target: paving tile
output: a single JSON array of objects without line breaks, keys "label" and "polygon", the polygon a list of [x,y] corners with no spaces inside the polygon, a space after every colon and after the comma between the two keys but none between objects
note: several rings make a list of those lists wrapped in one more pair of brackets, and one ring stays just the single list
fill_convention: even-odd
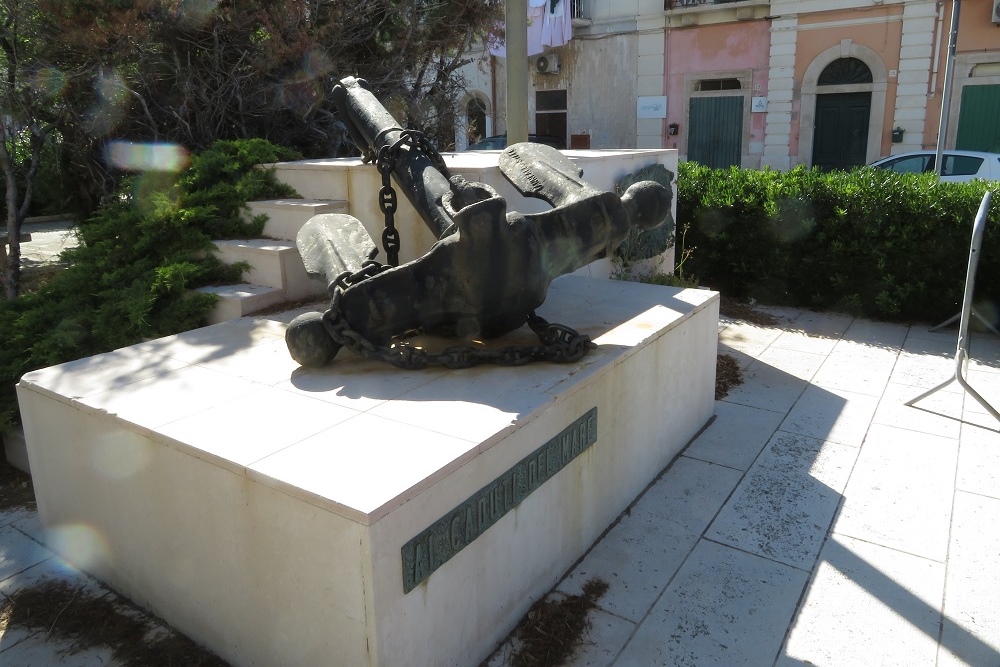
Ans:
[{"label": "paving tile", "polygon": [[611,664],[613,660],[630,639],[636,627],[634,623],[614,615],[596,609],[591,611],[588,618],[589,626],[575,654],[566,664],[569,667],[601,667]]},{"label": "paving tile", "polygon": [[719,341],[720,345],[754,356],[764,351],[783,331],[772,327],[762,327],[742,322],[734,322],[719,333]]},{"label": "paving tile", "polygon": [[947,592],[944,608],[944,623],[938,665],[945,667],[957,665],[1000,665],[1000,597],[996,594],[1000,587],[1000,571],[997,567],[997,556],[1000,552],[1000,533],[995,528],[1000,525],[1000,500],[958,491],[955,498],[950,551],[947,572]]},{"label": "paving tile", "polygon": [[18,521],[28,518],[33,514],[37,513],[33,510],[26,507],[14,507],[0,511],[0,527],[12,524]]},{"label": "paving tile", "polygon": [[826,355],[812,352],[778,348],[772,346],[759,355],[758,359],[763,363],[797,378],[808,381],[812,378],[825,361]]},{"label": "paving tile", "polygon": [[80,587],[89,594],[98,597],[108,594],[110,590],[97,580],[81,572],[60,557],[54,556],[0,581],[0,596],[10,597],[21,590],[39,585],[48,582],[61,582],[74,587]]},{"label": "paving tile", "polygon": [[618,667],[645,667],[660,665],[673,667],[736,666],[770,665],[778,653],[787,627],[807,578],[804,571],[702,539],[692,554],[614,664]]},{"label": "paving tile", "polygon": [[788,411],[803,392],[808,383],[806,380],[800,379],[760,361],[755,361],[743,372],[743,384],[732,388],[724,400],[731,403],[784,413]]},{"label": "paving tile", "polygon": [[781,431],[793,433],[860,448],[878,404],[877,397],[840,390],[810,385],[779,427]]},{"label": "paving tile", "polygon": [[[900,353],[890,376],[890,382],[926,389],[936,386],[954,377],[956,366],[953,348],[950,353],[946,355],[917,354],[907,351]],[[956,393],[962,391],[957,385],[953,385],[947,389]]]},{"label": "paving tile", "polygon": [[567,595],[578,595],[586,582],[595,577],[609,583],[609,589],[598,603],[602,609],[635,622],[641,621],[697,542],[700,536],[742,476],[738,471],[695,460],[680,458],[643,496],[628,513],[593,548],[582,561],[560,584],[557,590]]},{"label": "paving tile", "polygon": [[[983,401],[995,410],[1000,413],[1000,373],[989,371],[975,370],[970,367],[964,377],[965,380],[980,397]],[[965,402],[965,410],[989,415],[989,410],[969,393]]]},{"label": "paving tile", "polygon": [[846,345],[842,342],[827,358],[812,379],[812,384],[833,389],[839,389],[878,397],[882,395],[894,368],[897,356],[896,352],[852,344]]},{"label": "paving tile", "polygon": [[717,401],[715,405],[715,419],[684,452],[685,456],[741,470],[747,470],[771,437],[784,417],[782,413],[730,403],[726,401]]},{"label": "paving tile", "polygon": [[707,538],[808,571],[813,566],[841,498],[840,493],[847,481],[858,452],[856,448],[779,431],[772,439],[706,533]]},{"label": "paving tile", "polygon": [[[609,665],[624,646],[635,630],[635,624],[627,620],[597,609],[592,609],[588,615],[587,621],[588,625],[574,653],[565,664],[569,667],[592,667]],[[509,638],[500,645],[482,665],[482,667],[509,667],[514,664],[516,654],[522,646],[521,642],[515,638]],[[561,593],[549,593],[549,599],[558,600],[564,597]]]},{"label": "paving tile", "polygon": [[946,559],[949,527],[959,442],[951,439],[888,426],[873,424],[862,448],[853,473],[844,492],[844,501],[834,526],[834,533],[860,539],[941,562]]},{"label": "paving tile", "polygon": [[854,321],[852,316],[834,313],[807,311],[802,311],[799,316],[785,329],[800,331],[812,335],[838,339],[844,336]]},{"label": "paving tile", "polygon": [[966,423],[962,425],[958,459],[958,470],[956,486],[959,490],[1000,499],[1000,434],[995,430],[989,430]]},{"label": "paving tile", "polygon": [[833,337],[810,334],[798,331],[784,331],[771,345],[769,350],[776,348],[784,350],[810,353],[820,355],[825,355],[830,353],[839,341],[839,337]]},{"label": "paving tile", "polygon": [[905,429],[920,433],[926,433],[953,439],[958,439],[962,419],[964,394],[940,390],[916,402],[912,406],[904,405],[927,391],[919,387],[889,383],[873,417],[872,423]]},{"label": "paving tile", "polygon": [[944,589],[944,564],[838,535],[828,541],[821,552],[819,565],[794,621],[781,657],[776,664],[782,667],[796,667],[800,665],[934,665]]},{"label": "paving tile", "polygon": [[843,335],[841,342],[861,344],[895,352],[901,349],[909,332],[908,326],[862,319],[854,319]]},{"label": "paving tile", "polygon": [[949,351],[953,356],[957,341],[958,330],[957,323],[937,330],[938,323],[934,325],[924,324],[915,324],[910,326],[904,348],[911,349],[937,349]]},{"label": "paving tile", "polygon": [[54,556],[53,552],[8,525],[0,528],[0,583],[22,571]]}]

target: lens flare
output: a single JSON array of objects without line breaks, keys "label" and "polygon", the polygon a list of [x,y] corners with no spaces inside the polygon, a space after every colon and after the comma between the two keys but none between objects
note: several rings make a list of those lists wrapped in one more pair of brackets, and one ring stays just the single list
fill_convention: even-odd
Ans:
[{"label": "lens flare", "polygon": [[129,171],[151,171],[180,172],[188,166],[190,159],[188,151],[181,146],[169,143],[143,143],[115,140],[108,143],[106,147],[106,157],[109,163],[117,168]]},{"label": "lens flare", "polygon": [[46,539],[56,552],[60,554],[77,568],[87,571],[102,571],[111,561],[111,552],[106,540],[95,528],[85,524],[65,524],[46,530]]},{"label": "lens flare", "polygon": [[66,85],[66,76],[61,70],[51,67],[47,67],[39,70],[35,75],[32,82],[34,89],[42,95],[49,98],[56,98],[61,94]]}]

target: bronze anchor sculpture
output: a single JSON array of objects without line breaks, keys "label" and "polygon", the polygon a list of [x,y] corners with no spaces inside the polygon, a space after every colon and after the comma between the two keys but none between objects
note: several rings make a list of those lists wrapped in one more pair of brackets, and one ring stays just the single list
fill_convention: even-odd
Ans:
[{"label": "bronze anchor sculpture", "polygon": [[[507,211],[506,201],[490,186],[450,174],[439,154],[420,134],[402,130],[361,79],[347,78],[334,88],[334,98],[351,135],[368,159],[374,159],[387,184],[389,171],[438,240],[423,257],[396,267],[375,262],[376,247],[359,221],[348,215],[317,215],[300,231],[297,242],[308,272],[325,277],[333,299],[326,313],[309,313],[294,319],[285,334],[291,356],[303,366],[325,366],[344,345],[365,357],[380,359],[404,368],[420,368],[431,362],[457,368],[482,363],[517,365],[535,360],[572,361],[581,358],[592,345],[588,338],[560,325],[550,325],[533,313],[543,303],[551,280],[611,254],[633,227],[650,230],[669,218],[672,192],[651,180],[633,185],[622,196],[598,190],[581,180],[582,171],[558,150],[540,144],[520,143],[504,149],[498,164],[503,175],[522,195],[540,198],[554,207],[537,215]],[[399,336],[412,331],[453,338],[492,339],[522,327],[526,322],[539,336],[541,345],[488,350],[462,344],[435,354],[399,342]],[[384,238],[390,258],[399,245],[391,220],[396,201],[390,185],[379,193],[388,224]]]}]

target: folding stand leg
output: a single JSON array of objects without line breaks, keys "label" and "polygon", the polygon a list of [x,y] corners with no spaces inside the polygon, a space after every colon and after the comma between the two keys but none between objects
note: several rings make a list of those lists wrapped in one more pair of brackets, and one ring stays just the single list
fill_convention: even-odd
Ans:
[{"label": "folding stand leg", "polygon": [[[973,308],[970,313],[975,317],[991,332],[1000,338],[1000,331],[996,328],[987,320],[983,317]],[[961,317],[961,313],[959,313],[928,330],[932,332],[943,328],[953,323]]]},{"label": "folding stand leg", "polygon": [[968,393],[983,407],[1000,422],[1000,412],[990,404],[974,389],[969,384],[963,375],[968,361],[968,357],[964,349],[960,348],[956,354],[956,369],[955,373],[951,378],[914,398],[904,402],[905,406],[911,407],[917,402],[933,394],[954,382],[958,382],[963,388]]},{"label": "folding stand leg", "polygon": [[909,407],[955,381],[990,413],[1000,421],[1000,413],[969,385],[965,377],[968,360],[968,328],[970,315],[974,314],[996,334],[1000,333],[974,311],[971,304],[974,291],[975,276],[987,214],[992,193],[987,190],[982,201],[974,225],[963,305],[961,313],[934,328],[933,330],[946,326],[961,317],[955,360],[956,369],[952,378],[903,404]]}]

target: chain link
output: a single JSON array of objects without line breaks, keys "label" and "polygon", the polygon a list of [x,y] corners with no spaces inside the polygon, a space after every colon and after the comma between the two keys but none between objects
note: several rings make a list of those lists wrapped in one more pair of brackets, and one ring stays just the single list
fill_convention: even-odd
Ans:
[{"label": "chain link", "polygon": [[376,345],[352,328],[340,312],[340,297],[344,289],[338,284],[334,290],[331,307],[324,315],[323,320],[327,332],[335,342],[366,359],[385,362],[397,367],[409,370],[419,370],[431,365],[438,365],[451,369],[460,369],[486,364],[505,366],[520,366],[536,361],[549,361],[559,363],[566,363],[578,361],[596,346],[587,335],[581,334],[566,326],[550,323],[533,313],[528,316],[528,325],[539,337],[541,344],[533,346],[510,346],[494,349],[484,349],[466,345],[451,346],[436,354],[405,343],[396,343],[386,346]]},{"label": "chain link", "polygon": [[449,172],[443,158],[424,133],[416,130],[401,130],[397,128],[389,128],[379,133],[375,141],[392,131],[400,131],[400,137],[392,144],[387,143],[379,148],[374,164],[382,177],[382,185],[378,195],[379,207],[384,216],[384,229],[382,235],[382,244],[386,254],[387,262],[390,266],[398,266],[399,261],[400,237],[395,225],[394,215],[398,208],[397,195],[391,183],[391,175],[396,166],[400,152],[405,145],[421,151],[429,158],[437,170],[448,178]]}]

